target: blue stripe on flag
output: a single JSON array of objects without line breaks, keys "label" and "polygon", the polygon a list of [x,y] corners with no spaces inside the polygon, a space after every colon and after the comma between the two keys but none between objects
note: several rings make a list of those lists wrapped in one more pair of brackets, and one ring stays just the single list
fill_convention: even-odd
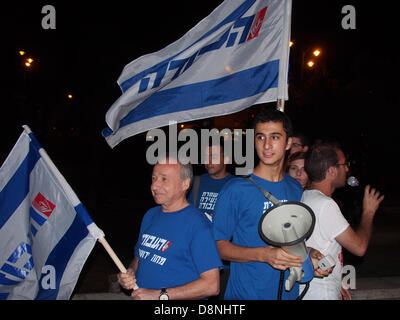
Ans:
[{"label": "blue stripe on flag", "polygon": [[[82,220],[78,213],[77,214],[68,230],[53,249],[49,255],[45,265],[51,265],[57,270],[56,277],[56,289],[43,289],[41,285],[39,286],[39,291],[36,297],[36,300],[56,300],[58,294],[60,283],[66,267],[70,259],[76,248],[79,244],[88,234],[88,230],[85,224]],[[47,275],[43,273],[39,282],[41,284],[43,277]]]},{"label": "blue stripe on flag", "polygon": [[0,273],[0,285],[14,285],[19,283],[19,281],[15,281],[8,278],[2,273]]},{"label": "blue stripe on flag", "polygon": [[24,253],[28,253],[30,256],[32,253],[31,246],[28,244],[24,242],[21,242],[10,256],[7,261],[11,263],[15,264]]},{"label": "blue stripe on flag", "polygon": [[[264,64],[238,72],[232,75],[217,79],[196,83],[186,85],[170,89],[157,91],[142,103],[128,113],[126,117],[121,120],[120,127],[121,128],[135,122],[154,117],[174,112],[183,112],[191,110],[229,102],[249,97],[266,91],[271,88],[275,88],[278,86],[279,66],[279,60],[274,60]],[[112,133],[111,128],[105,128],[102,135],[106,137]]]},{"label": "blue stripe on flag", "polygon": [[9,294],[10,293],[0,293],[0,300],[7,300],[7,298]]},{"label": "blue stripe on flag", "polygon": [[30,217],[40,226],[41,226],[48,220],[46,219],[36,212],[36,210],[32,207],[30,207]]},{"label": "blue stripe on flag", "polygon": [[94,222],[93,221],[89,215],[89,214],[84,206],[83,206],[81,202],[79,205],[75,206],[75,210],[78,214],[85,224],[87,226]]},{"label": "blue stripe on flag", "polygon": [[34,268],[34,264],[32,256],[28,259],[28,260],[23,267],[24,268],[30,270],[32,270]]},{"label": "blue stripe on flag", "polygon": [[42,147],[40,143],[36,138],[33,133],[29,133],[29,136],[31,140],[31,144],[37,149],[35,150],[40,150]]},{"label": "blue stripe on flag", "polygon": [[11,265],[7,263],[4,263],[0,270],[6,273],[22,279],[25,279],[29,272],[30,271],[26,271],[19,268]]},{"label": "blue stripe on flag", "polygon": [[35,236],[36,236],[36,234],[38,231],[34,225],[33,227],[32,223],[30,226],[32,235]]},{"label": "blue stripe on flag", "polygon": [[8,220],[19,206],[25,198],[29,191],[29,176],[35,165],[40,157],[39,153],[31,143],[29,146],[29,151],[26,157],[23,161],[20,166],[14,174],[0,193],[0,230]]},{"label": "blue stripe on flag", "polygon": [[235,10],[227,17],[217,25],[206,33],[196,41],[176,54],[139,73],[124,81],[120,85],[122,92],[126,92],[129,88],[149,74],[156,72],[163,68],[167,67],[169,62],[177,56],[191,47],[198,42],[207,37],[214,32],[222,27],[227,24],[235,21],[240,18],[243,14],[247,12],[249,8],[253,5],[256,0],[247,0]]}]

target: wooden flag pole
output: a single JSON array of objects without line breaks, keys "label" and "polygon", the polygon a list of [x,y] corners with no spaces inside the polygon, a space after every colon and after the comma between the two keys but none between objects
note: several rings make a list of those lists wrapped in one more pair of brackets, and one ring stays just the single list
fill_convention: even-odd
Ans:
[{"label": "wooden flag pole", "polygon": [[[98,240],[103,246],[114,262],[120,271],[120,272],[125,273],[127,273],[127,269],[125,268],[123,264],[113,250],[104,237],[100,237]],[[133,289],[134,290],[138,289],[138,287],[135,282],[135,285]]]},{"label": "wooden flag pole", "polygon": [[278,99],[277,102],[277,109],[280,111],[284,112],[284,99]]}]

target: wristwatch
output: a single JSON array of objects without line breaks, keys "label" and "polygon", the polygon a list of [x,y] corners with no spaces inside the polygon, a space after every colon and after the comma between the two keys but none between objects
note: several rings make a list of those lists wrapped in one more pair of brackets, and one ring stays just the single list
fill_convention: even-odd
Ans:
[{"label": "wristwatch", "polygon": [[159,300],[169,300],[169,297],[167,292],[167,288],[161,288],[161,291],[159,296]]}]

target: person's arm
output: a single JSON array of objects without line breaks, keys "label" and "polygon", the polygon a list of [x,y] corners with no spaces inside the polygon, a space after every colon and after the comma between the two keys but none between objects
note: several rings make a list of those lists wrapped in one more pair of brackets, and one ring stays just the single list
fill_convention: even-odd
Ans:
[{"label": "person's arm", "polygon": [[[202,299],[211,296],[217,295],[219,292],[219,268],[215,268],[204,272],[200,274],[200,278],[194,281],[188,283],[184,285],[170,288],[167,288],[167,292],[170,301],[171,300]],[[160,295],[160,289],[150,289],[140,288],[134,291],[133,291],[131,295],[133,299],[138,300],[158,300]]]},{"label": "person's arm", "polygon": [[342,286],[341,289],[341,300],[352,300],[352,297],[350,292],[349,289],[347,289]]},{"label": "person's arm", "polygon": [[361,221],[359,228],[355,231],[349,226],[346,230],[336,237],[336,241],[346,249],[350,252],[358,256],[363,256],[367,249],[372,234],[373,226],[373,220],[376,212],[380,204],[384,198],[384,195],[380,196],[379,192],[368,185],[365,189],[363,201],[363,209]]},{"label": "person's arm", "polygon": [[218,240],[217,244],[222,260],[237,262],[249,262],[253,261],[262,262],[270,264],[274,268],[280,270],[285,270],[290,267],[301,267],[301,263],[305,261],[300,257],[294,256],[286,253],[283,249],[271,246],[261,247],[256,247],[252,248],[235,245],[231,241],[227,240]]},{"label": "person's arm", "polygon": [[314,268],[314,276],[320,278],[326,277],[330,275],[328,274],[331,274],[334,268],[334,267],[328,268],[330,269],[323,271],[325,270],[320,269],[318,265],[318,261],[322,259],[324,256],[320,251],[311,247],[306,248],[309,250],[309,255]]},{"label": "person's arm", "polygon": [[130,290],[134,288],[136,284],[136,280],[135,276],[138,265],[139,259],[138,257],[135,257],[129,266],[126,273],[119,273],[118,276],[118,280],[121,285],[124,289]]},{"label": "person's arm", "polygon": [[134,257],[134,258],[129,266],[127,270],[127,273],[136,274],[136,273],[138,266],[139,259],[138,257]]}]

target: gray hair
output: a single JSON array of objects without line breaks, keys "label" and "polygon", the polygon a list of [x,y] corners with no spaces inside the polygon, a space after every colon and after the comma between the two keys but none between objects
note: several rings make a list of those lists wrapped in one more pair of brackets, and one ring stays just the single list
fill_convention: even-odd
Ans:
[{"label": "gray hair", "polygon": [[193,177],[193,168],[188,158],[182,157],[177,157],[169,155],[165,155],[160,157],[157,163],[163,164],[168,163],[179,163],[180,167],[180,177],[183,181],[184,180],[188,178],[190,179],[190,186],[192,185]]},{"label": "gray hair", "polygon": [[191,163],[187,162],[189,163],[184,164],[178,160],[178,161],[180,165],[180,176],[182,180],[184,180],[188,178],[190,179],[190,186],[191,186],[193,179],[193,169]]}]

